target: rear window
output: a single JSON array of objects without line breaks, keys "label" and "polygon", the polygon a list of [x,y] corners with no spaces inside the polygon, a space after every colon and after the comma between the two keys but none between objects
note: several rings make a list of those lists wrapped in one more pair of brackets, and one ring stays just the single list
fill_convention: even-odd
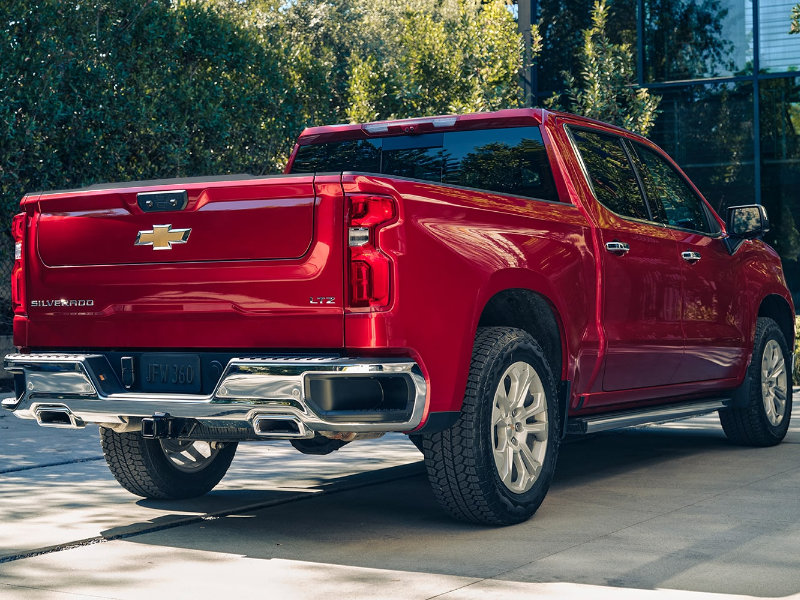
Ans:
[{"label": "rear window", "polygon": [[389,137],[306,145],[299,147],[291,173],[354,171],[398,176],[554,201],[558,198],[539,127],[518,127]]}]

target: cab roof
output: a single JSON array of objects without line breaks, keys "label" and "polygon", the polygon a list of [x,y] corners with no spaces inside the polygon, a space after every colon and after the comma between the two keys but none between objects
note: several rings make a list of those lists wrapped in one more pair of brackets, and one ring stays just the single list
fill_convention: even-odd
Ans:
[{"label": "cab roof", "polygon": [[519,109],[507,109],[491,112],[472,113],[457,115],[442,115],[402,119],[377,121],[366,123],[338,124],[305,128],[298,138],[299,145],[397,135],[419,134],[437,132],[540,125],[548,114],[569,119],[573,122],[583,122],[589,125],[601,126],[632,134],[628,130],[589,118],[567,113],[547,110],[540,108],[521,108]]}]

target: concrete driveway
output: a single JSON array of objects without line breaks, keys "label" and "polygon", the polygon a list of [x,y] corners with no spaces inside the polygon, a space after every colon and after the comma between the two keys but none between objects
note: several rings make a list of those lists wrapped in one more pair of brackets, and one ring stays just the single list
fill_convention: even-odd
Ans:
[{"label": "concrete driveway", "polygon": [[727,443],[714,415],[672,424],[632,429],[571,441],[563,447],[554,484],[540,511],[528,523],[506,528],[471,526],[450,520],[436,507],[417,450],[401,435],[352,444],[327,457],[302,456],[285,443],[242,445],[229,473],[216,490],[204,498],[178,502],[144,501],[118,487],[101,457],[96,429],[69,431],[43,429],[0,412],[0,598],[302,598],[502,599],[514,597],[647,599],[751,596],[800,598],[800,425],[794,425],[782,446],[765,449],[738,448]]}]

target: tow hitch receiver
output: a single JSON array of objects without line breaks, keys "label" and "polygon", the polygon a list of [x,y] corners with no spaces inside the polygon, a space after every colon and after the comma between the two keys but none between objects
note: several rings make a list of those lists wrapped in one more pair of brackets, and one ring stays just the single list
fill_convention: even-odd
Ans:
[{"label": "tow hitch receiver", "polygon": [[152,417],[147,417],[143,418],[141,423],[142,429],[142,437],[150,439],[159,439],[180,437],[187,425],[187,419],[173,418],[167,413],[155,412]]}]

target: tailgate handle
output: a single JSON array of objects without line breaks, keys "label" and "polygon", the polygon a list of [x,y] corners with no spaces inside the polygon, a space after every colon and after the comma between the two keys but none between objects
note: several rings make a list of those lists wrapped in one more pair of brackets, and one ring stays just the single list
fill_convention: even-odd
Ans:
[{"label": "tailgate handle", "polygon": [[188,202],[188,193],[184,190],[173,190],[169,191],[147,192],[137,193],[137,204],[143,212],[161,212],[181,210],[185,208]]}]

